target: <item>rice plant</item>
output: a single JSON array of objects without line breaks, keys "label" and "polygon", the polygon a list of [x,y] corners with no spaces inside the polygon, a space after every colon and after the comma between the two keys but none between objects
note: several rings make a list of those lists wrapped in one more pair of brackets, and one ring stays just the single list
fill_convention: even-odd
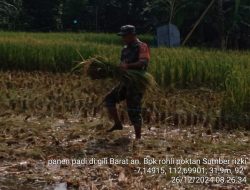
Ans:
[{"label": "rice plant", "polygon": [[226,89],[221,112],[221,117],[224,123],[226,123],[231,128],[237,126],[241,127],[244,126],[249,129],[250,125],[250,77],[249,72],[240,72],[236,70],[231,73],[230,74],[227,78],[225,82]]},{"label": "rice plant", "polygon": [[108,78],[112,78],[117,80],[123,84],[129,87],[133,87],[135,90],[140,91],[144,91],[149,90],[147,91],[154,92],[157,88],[157,84],[154,79],[152,75],[145,71],[133,70],[125,70],[121,69],[116,65],[110,61],[106,58],[102,57],[98,57],[94,58],[91,58],[87,60],[84,60],[77,65],[72,70],[73,73],[77,71],[81,70],[85,71],[82,73],[89,77],[93,80],[98,80],[96,79],[103,80]]},{"label": "rice plant", "polygon": [[[244,117],[249,117],[249,91],[249,86],[250,64],[250,52],[208,50],[193,48],[180,48],[176,49],[162,48],[151,48],[151,61],[149,67],[149,73],[151,73],[161,88],[166,91],[169,89],[195,89],[206,88],[225,93],[223,104],[221,110],[221,115],[233,115],[237,118]],[[53,72],[70,72],[71,68],[75,66],[80,57],[77,51],[86,59],[100,55],[107,58],[114,66],[120,62],[119,57],[122,46],[119,38],[113,34],[94,34],[90,33],[76,34],[52,33],[48,34],[38,33],[24,33],[0,32],[0,70],[46,71]],[[152,36],[140,36],[143,41],[152,42]]]}]

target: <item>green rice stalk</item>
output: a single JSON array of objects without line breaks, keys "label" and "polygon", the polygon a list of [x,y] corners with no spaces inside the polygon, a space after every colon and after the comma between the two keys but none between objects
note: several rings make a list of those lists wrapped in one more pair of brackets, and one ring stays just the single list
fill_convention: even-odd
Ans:
[{"label": "green rice stalk", "polygon": [[83,61],[73,68],[71,72],[76,73],[83,72],[83,74],[89,77],[93,80],[102,80],[110,78],[116,79],[117,80],[123,84],[138,91],[155,91],[157,88],[157,84],[154,79],[152,75],[145,71],[133,70],[124,70],[120,69],[117,65],[113,64],[105,58],[101,57],[94,57],[96,58],[92,58]]}]

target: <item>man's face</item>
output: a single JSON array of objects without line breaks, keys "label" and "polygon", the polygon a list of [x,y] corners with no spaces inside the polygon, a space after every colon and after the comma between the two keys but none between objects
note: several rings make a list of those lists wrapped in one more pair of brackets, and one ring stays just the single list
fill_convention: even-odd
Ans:
[{"label": "man's face", "polygon": [[131,34],[126,35],[122,36],[123,43],[127,45],[128,44],[132,43],[135,39],[136,38],[135,35]]}]

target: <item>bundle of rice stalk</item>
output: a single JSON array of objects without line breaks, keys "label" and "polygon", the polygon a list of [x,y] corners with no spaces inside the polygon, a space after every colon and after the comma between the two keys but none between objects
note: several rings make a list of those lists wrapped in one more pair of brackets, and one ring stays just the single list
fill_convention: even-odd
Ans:
[{"label": "bundle of rice stalk", "polygon": [[93,80],[100,80],[104,79],[111,78],[115,79],[121,82],[121,83],[138,91],[155,91],[157,88],[157,84],[154,79],[152,75],[145,71],[135,70],[124,70],[120,69],[117,65],[113,64],[106,59],[107,58],[99,57],[94,57],[96,58],[91,58],[87,60],[80,62],[77,66],[72,69],[72,72],[78,72],[82,70],[85,75],[89,77]]}]

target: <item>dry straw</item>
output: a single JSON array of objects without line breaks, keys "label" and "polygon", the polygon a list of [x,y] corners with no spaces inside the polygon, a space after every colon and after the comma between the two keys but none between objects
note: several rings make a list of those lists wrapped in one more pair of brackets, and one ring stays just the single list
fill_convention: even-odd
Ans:
[{"label": "dry straw", "polygon": [[77,65],[77,66],[72,69],[71,73],[76,73],[83,72],[84,75],[89,77],[93,80],[104,80],[110,78],[115,79],[117,80],[131,89],[131,87],[138,91],[147,91],[145,90],[152,92],[158,89],[157,84],[155,81],[153,76],[149,73],[145,71],[135,70],[125,70],[121,69],[116,65],[112,63],[107,59],[103,57],[96,57],[85,60],[84,60]]}]

